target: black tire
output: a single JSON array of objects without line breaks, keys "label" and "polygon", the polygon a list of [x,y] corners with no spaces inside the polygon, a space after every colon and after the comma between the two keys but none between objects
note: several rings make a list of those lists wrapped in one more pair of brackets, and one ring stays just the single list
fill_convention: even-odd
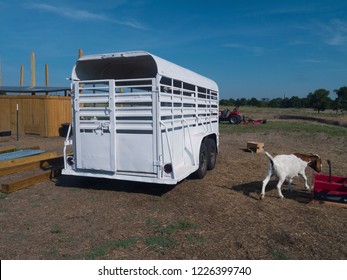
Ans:
[{"label": "black tire", "polygon": [[208,159],[207,160],[207,170],[211,170],[214,169],[216,163],[217,157],[217,147],[216,143],[214,139],[207,139],[206,142]]},{"label": "black tire", "polygon": [[200,147],[199,158],[199,167],[197,171],[195,173],[195,177],[199,179],[201,179],[205,177],[207,171],[208,159],[207,147],[205,143],[203,142],[202,142]]},{"label": "black tire", "polygon": [[230,115],[229,122],[231,124],[238,124],[240,123],[242,119],[240,115],[232,115],[231,117]]}]

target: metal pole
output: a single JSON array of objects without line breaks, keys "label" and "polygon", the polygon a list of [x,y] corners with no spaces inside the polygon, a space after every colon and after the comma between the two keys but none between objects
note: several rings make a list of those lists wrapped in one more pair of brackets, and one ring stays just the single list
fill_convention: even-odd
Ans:
[{"label": "metal pole", "polygon": [[327,162],[329,169],[329,183],[333,182],[332,181],[331,174],[332,171],[331,170],[331,160],[328,159]]}]

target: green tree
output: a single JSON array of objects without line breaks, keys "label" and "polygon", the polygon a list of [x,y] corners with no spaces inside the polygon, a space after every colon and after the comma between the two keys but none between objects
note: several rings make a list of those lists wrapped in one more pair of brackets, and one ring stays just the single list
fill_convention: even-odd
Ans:
[{"label": "green tree", "polygon": [[304,105],[302,105],[302,101],[299,97],[295,96],[294,96],[290,98],[289,101],[289,107],[294,108],[300,108]]},{"label": "green tree", "polygon": [[339,89],[335,89],[334,92],[336,93],[337,97],[335,100],[334,105],[334,109],[337,111],[341,109],[343,110],[347,110],[347,87],[345,86]]},{"label": "green tree", "polygon": [[238,106],[246,106],[247,104],[247,99],[245,98],[240,98],[242,99],[237,99],[235,105]]},{"label": "green tree", "polygon": [[319,89],[315,91],[313,92],[315,93],[309,93],[307,97],[308,102],[310,106],[311,107],[316,110],[317,110],[319,114],[322,110],[323,111],[328,108],[329,104],[330,104],[331,100],[329,97],[329,91],[328,91],[324,89]]},{"label": "green tree", "polygon": [[289,98],[286,97],[282,99],[281,102],[280,107],[283,108],[289,108],[290,106]]},{"label": "green tree", "polygon": [[220,106],[229,106],[230,105],[229,100],[225,99],[221,99],[219,102]]},{"label": "green tree", "polygon": [[281,104],[282,100],[282,98],[275,98],[271,100],[270,100],[268,104],[269,106],[270,107],[275,108],[279,108]]},{"label": "green tree", "polygon": [[256,107],[260,106],[260,101],[259,101],[254,97],[253,97],[246,103],[250,106],[254,106]]}]

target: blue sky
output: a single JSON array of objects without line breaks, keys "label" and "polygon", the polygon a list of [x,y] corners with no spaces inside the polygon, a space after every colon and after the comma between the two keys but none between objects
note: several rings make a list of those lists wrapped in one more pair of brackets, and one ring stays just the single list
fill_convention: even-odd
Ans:
[{"label": "blue sky", "polygon": [[198,1],[120,0],[69,0],[54,1],[50,0],[0,0],[0,54],[3,85],[19,85],[20,64],[25,66],[25,84],[30,86],[30,53],[34,50],[36,57],[36,85],[44,85],[44,65],[49,64],[49,80],[51,86],[66,86],[78,54],[78,49],[83,49],[84,54],[106,53],[131,50],[145,50],[215,80],[219,84],[221,98],[267,98],[299,96],[304,97],[310,92],[320,88],[329,90],[333,99],[337,96],[332,91],[347,85],[347,1],[313,1],[309,0],[303,1],[292,0],[288,1],[258,1],[238,0],[220,1],[202,0]]}]

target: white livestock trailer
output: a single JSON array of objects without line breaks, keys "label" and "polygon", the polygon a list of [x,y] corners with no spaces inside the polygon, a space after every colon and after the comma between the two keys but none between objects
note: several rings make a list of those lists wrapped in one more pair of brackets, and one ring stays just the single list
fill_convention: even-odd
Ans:
[{"label": "white livestock trailer", "polygon": [[[219,137],[218,113],[219,109],[219,96],[217,84],[212,80],[144,51],[133,51],[116,53],[83,56],[76,63],[72,72],[72,95],[73,119],[64,146],[64,167],[62,174],[116,179],[164,184],[175,184],[193,173],[199,178],[203,178],[207,171],[214,168],[218,151]],[[69,145],[73,145],[73,155],[68,155],[66,151]]]}]

